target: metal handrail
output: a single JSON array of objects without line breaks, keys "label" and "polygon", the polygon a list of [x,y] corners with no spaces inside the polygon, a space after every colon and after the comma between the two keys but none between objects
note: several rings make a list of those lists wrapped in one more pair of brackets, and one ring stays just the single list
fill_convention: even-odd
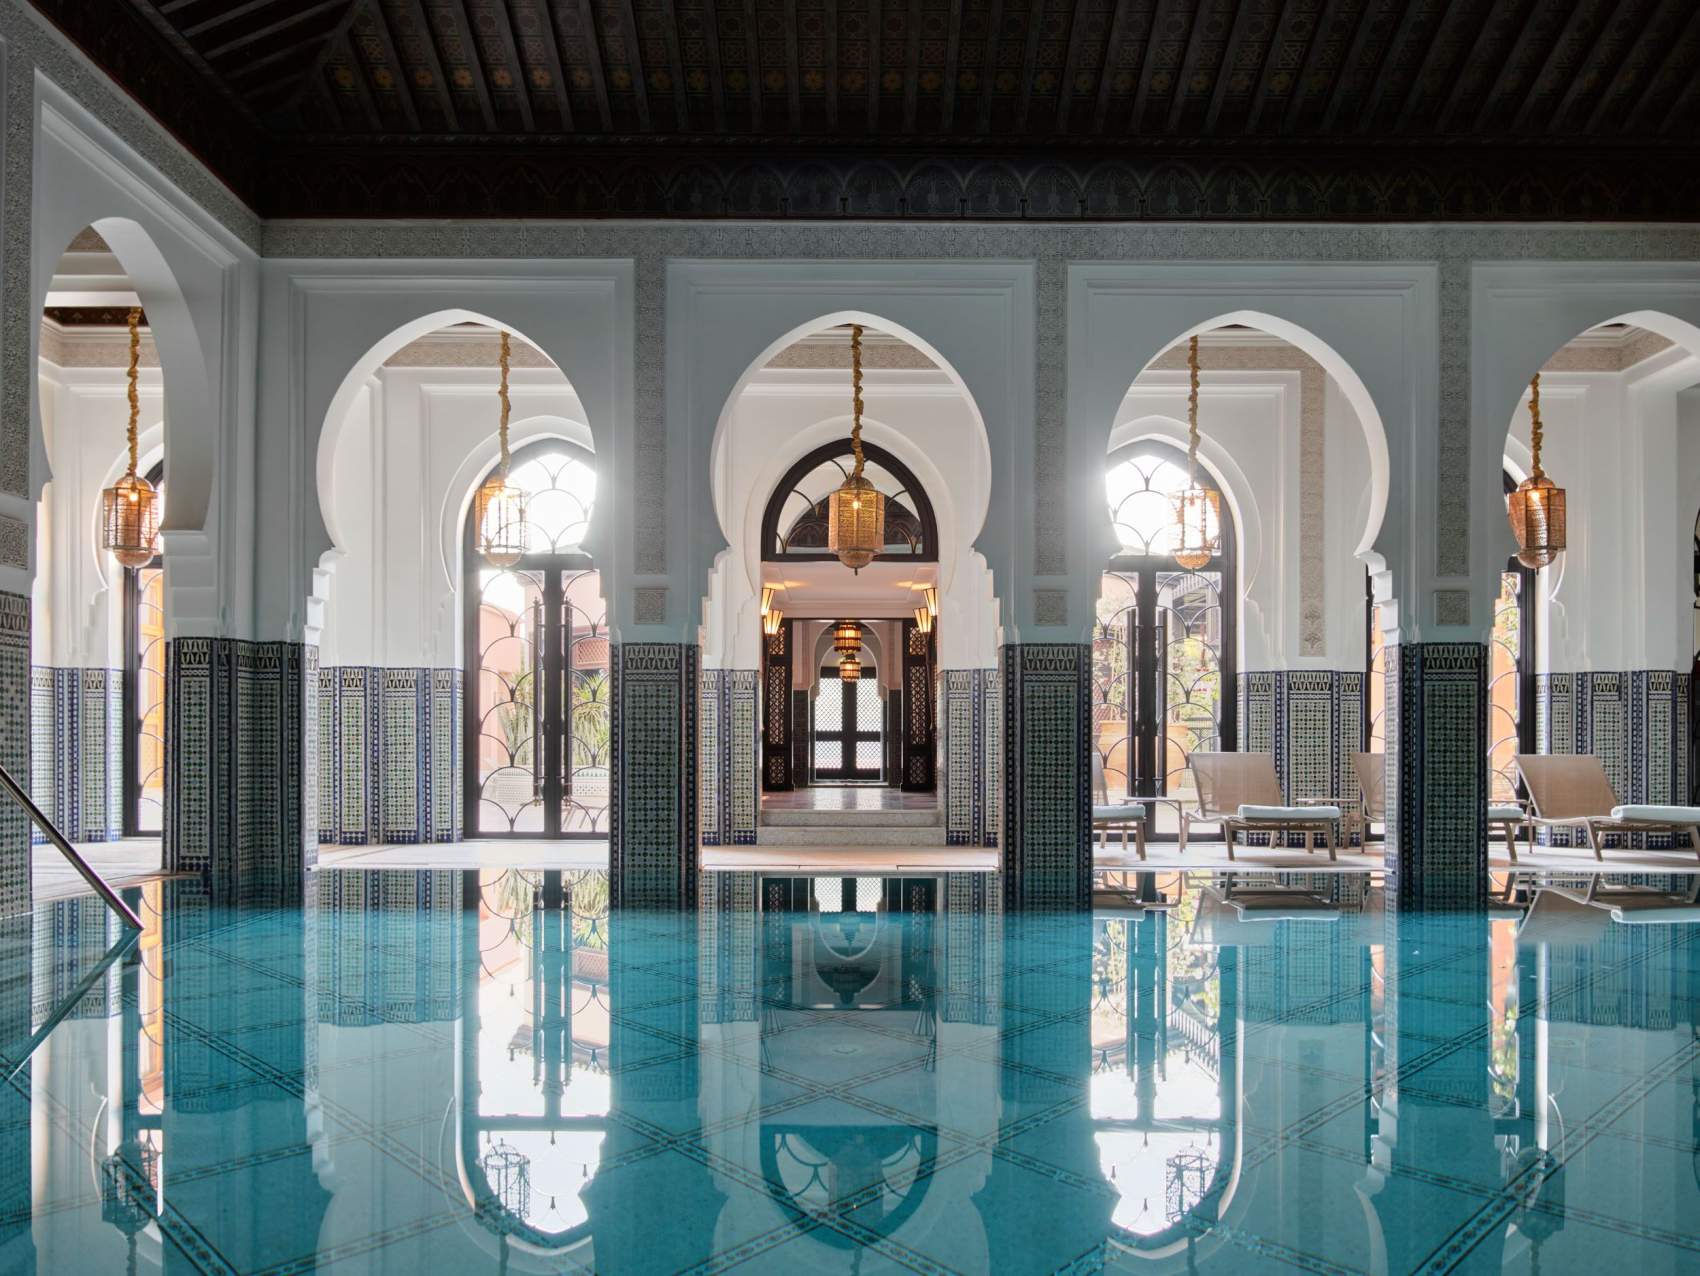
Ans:
[{"label": "metal handrail", "polygon": [[4,766],[0,764],[0,783],[25,810],[33,822],[68,860],[90,886],[130,929],[140,931],[144,929],[143,920],[114,891],[110,885],[95,871],[43,812],[28,793]]}]

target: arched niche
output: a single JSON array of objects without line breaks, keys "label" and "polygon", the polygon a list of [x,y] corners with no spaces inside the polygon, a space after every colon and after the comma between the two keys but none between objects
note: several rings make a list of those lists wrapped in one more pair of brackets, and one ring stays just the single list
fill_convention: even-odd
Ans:
[{"label": "arched niche", "polygon": [[1033,267],[1015,263],[865,262],[674,262],[669,267],[668,413],[670,449],[679,448],[690,517],[680,544],[695,583],[686,608],[694,620],[698,599],[717,555],[737,533],[711,481],[729,411],[744,388],[778,351],[807,335],[855,322],[896,336],[925,353],[966,396],[981,428],[972,459],[989,475],[985,501],[960,511],[965,526],[973,529],[971,543],[992,569],[1001,598],[1013,562],[1016,518],[989,517],[989,510],[1012,511],[1025,503],[1030,455],[1017,441],[1032,412]]},{"label": "arched niche", "polygon": [[[1409,576],[1433,558],[1410,544],[1405,512],[1412,492],[1425,486],[1411,468],[1426,452],[1419,433],[1430,428],[1439,407],[1432,370],[1438,358],[1437,283],[1433,266],[1352,267],[1189,264],[1080,263],[1070,268],[1069,332],[1082,335],[1068,343],[1068,494],[1096,491],[1099,467],[1133,374],[1193,335],[1232,324],[1253,328],[1287,342],[1321,365],[1358,418],[1369,460],[1369,499],[1362,525],[1343,530],[1373,577],[1378,598],[1392,602],[1395,570]],[[1067,574],[1071,597],[1091,597],[1091,575],[1115,548],[1108,516],[1100,502],[1073,501],[1068,511]],[[1062,636],[1086,619],[1084,607],[1071,608]],[[1041,556],[1041,571],[1061,555]]]},{"label": "arched niche", "polygon": [[[318,437],[313,492],[330,545],[318,554],[306,639],[316,643],[326,627],[324,613],[334,572],[358,539],[348,519],[351,508],[371,497],[359,484],[344,493],[344,481],[353,482],[354,467],[347,464],[348,449],[367,425],[360,408],[378,373],[393,356],[418,339],[462,323],[478,323],[483,329],[504,330],[548,359],[578,411],[572,417],[558,412],[529,413],[518,403],[509,430],[511,447],[554,436],[596,454],[598,498],[585,548],[602,565],[611,548],[609,507],[617,494],[608,472],[613,463],[598,443],[594,414],[579,387],[527,333],[501,320],[463,310],[447,310],[419,317],[385,334],[357,360],[335,388]],[[496,401],[493,368],[479,367],[470,375],[491,381],[487,428],[473,430],[440,491],[426,491],[425,532],[435,531],[430,573],[445,600],[433,622],[446,633],[459,631],[453,626],[454,594],[461,586],[462,529],[475,490],[497,458],[500,449],[492,407]],[[520,396],[521,377],[537,370],[515,366],[515,396]],[[454,377],[457,369],[445,365],[444,377]],[[458,637],[448,640],[458,652]]]},{"label": "arched niche", "polygon": [[[31,220],[31,313],[40,315],[59,259],[74,232],[91,226],[113,250],[144,308],[158,353],[167,405],[166,446],[175,459],[161,526],[174,560],[217,558],[218,488],[234,423],[243,417],[241,359],[243,283],[252,283],[252,252],[174,189],[166,186],[91,122],[84,109],[52,85],[42,84],[36,117],[36,147]],[[174,632],[215,632],[236,620],[216,593],[186,582],[172,585]],[[32,393],[32,496],[38,496],[45,479],[39,398]],[[209,567],[196,570],[204,577],[217,571]]]}]

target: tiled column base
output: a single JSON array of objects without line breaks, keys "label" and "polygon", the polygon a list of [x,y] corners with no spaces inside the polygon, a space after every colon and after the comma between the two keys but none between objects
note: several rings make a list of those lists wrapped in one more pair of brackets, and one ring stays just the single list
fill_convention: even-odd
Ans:
[{"label": "tiled column base", "polygon": [[612,904],[617,907],[667,909],[695,906],[697,883],[698,648],[692,643],[625,643],[613,648],[612,745],[613,764],[610,863]]},{"label": "tiled column base", "polygon": [[1487,901],[1486,807],[1488,795],[1486,720],[1488,648],[1480,643],[1410,643],[1389,649],[1387,661],[1387,784],[1386,861],[1388,894],[1402,907],[1429,909],[1480,909]]},{"label": "tiled column base", "polygon": [[[1690,674],[1664,670],[1541,674],[1536,681],[1536,748],[1546,754],[1593,754],[1599,758],[1620,802],[1688,805],[1690,798]],[[1554,846],[1583,845],[1585,838],[1564,830],[1552,830],[1546,835]],[[1670,848],[1670,835],[1642,835],[1635,840],[1653,848]],[[1675,844],[1686,848],[1690,839],[1684,833]]]},{"label": "tiled column base", "polygon": [[[31,784],[31,746],[30,604],[26,596],[0,592],[0,764],[27,789]],[[0,796],[0,917],[28,913],[31,901],[30,872],[30,823],[24,811],[8,797]]]},{"label": "tiled column base", "polygon": [[699,699],[699,748],[701,843],[705,845],[753,845],[756,841],[757,789],[760,744],[758,737],[757,694],[759,670],[706,669],[701,672]]},{"label": "tiled column base", "polygon": [[254,642],[224,638],[184,638],[170,641],[167,652],[167,779],[165,863],[168,870],[209,874],[219,899],[289,901],[300,898],[304,872],[317,858],[317,649],[291,642]]},{"label": "tiled column base", "polygon": [[[32,796],[67,837],[76,842],[101,842],[119,839],[123,832],[123,672],[117,669],[35,666],[31,672]],[[34,829],[34,840],[45,843],[45,835]]]},{"label": "tiled column base", "polygon": [[343,844],[454,842],[462,836],[463,671],[446,668],[383,668],[350,666],[321,669],[317,681],[319,750],[317,824],[319,841]]},{"label": "tiled column base", "polygon": [[942,786],[947,845],[997,847],[1000,810],[996,780],[1002,746],[998,671],[990,668],[943,671],[939,723]]},{"label": "tiled column base", "polygon": [[1003,698],[1004,810],[1003,884],[1007,909],[1090,907],[1091,874],[1089,728],[1091,719],[1091,646],[1084,644],[1013,644],[1003,647],[1000,671]]}]

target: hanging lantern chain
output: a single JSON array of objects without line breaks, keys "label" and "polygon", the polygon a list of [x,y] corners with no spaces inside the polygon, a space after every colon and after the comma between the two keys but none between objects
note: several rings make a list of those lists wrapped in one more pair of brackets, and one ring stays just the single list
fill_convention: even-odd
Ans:
[{"label": "hanging lantern chain", "polygon": [[851,439],[854,462],[851,478],[861,478],[864,468],[864,457],[861,440],[863,405],[863,379],[861,343],[863,328],[861,324],[851,324],[852,381],[853,385],[853,418]]},{"label": "hanging lantern chain", "polygon": [[1542,458],[1543,429],[1540,411],[1540,375],[1537,371],[1531,379],[1530,405],[1531,429],[1532,477],[1539,479],[1544,477]]},{"label": "hanging lantern chain", "polygon": [[1190,337],[1188,360],[1190,383],[1188,406],[1189,420],[1188,463],[1188,487],[1196,486],[1196,458],[1199,439],[1198,410],[1200,379],[1199,366],[1199,337],[1196,333]]},{"label": "hanging lantern chain", "polygon": [[505,478],[510,469],[509,426],[511,408],[509,390],[510,361],[511,357],[510,334],[503,329],[500,333],[500,352],[499,357],[500,379],[498,394],[500,405],[499,430],[500,472]]},{"label": "hanging lantern chain", "polygon": [[138,450],[139,396],[138,390],[140,339],[139,329],[142,312],[141,307],[131,307],[128,314],[129,357],[127,377],[127,392],[129,411],[127,440],[128,444],[128,476],[134,478],[137,474],[139,456]]}]

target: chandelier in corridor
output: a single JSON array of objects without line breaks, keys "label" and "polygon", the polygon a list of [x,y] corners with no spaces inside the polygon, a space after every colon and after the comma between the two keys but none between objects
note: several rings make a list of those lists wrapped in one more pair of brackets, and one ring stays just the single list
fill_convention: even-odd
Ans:
[{"label": "chandelier in corridor", "polygon": [[1188,407],[1188,483],[1175,497],[1176,529],[1173,557],[1177,565],[1188,571],[1197,570],[1207,565],[1220,550],[1220,521],[1219,492],[1199,484],[1197,477],[1199,370],[1199,338],[1195,333],[1189,340],[1188,364],[1190,380]]},{"label": "chandelier in corridor", "polygon": [[859,658],[863,640],[861,626],[855,620],[845,620],[837,623],[834,628],[834,647],[839,656],[838,672],[842,681],[855,681],[860,678],[861,666]]},{"label": "chandelier in corridor", "polygon": [[1560,488],[1545,474],[1542,464],[1543,429],[1540,414],[1539,387],[1540,377],[1538,371],[1530,382],[1530,399],[1532,472],[1509,496],[1507,506],[1508,518],[1518,546],[1517,560],[1526,568],[1537,569],[1550,564],[1565,550],[1567,541],[1567,502],[1565,489]]},{"label": "chandelier in corridor", "polygon": [[128,468],[114,485],[104,490],[102,505],[102,543],[123,567],[142,568],[154,558],[159,527],[159,499],[153,485],[138,474],[138,427],[139,411],[138,380],[141,309],[133,306],[128,313],[129,352],[127,387],[129,410],[127,433],[128,449]]},{"label": "chandelier in corridor", "polygon": [[510,334],[504,329],[500,334],[499,428],[499,461],[496,469],[479,488],[475,498],[473,514],[480,554],[492,567],[507,568],[516,565],[524,555],[527,545],[527,495],[524,489],[508,482],[511,459],[509,444],[509,423],[510,413],[509,380],[511,351]]},{"label": "chandelier in corridor", "polygon": [[854,462],[852,471],[829,497],[828,548],[845,565],[857,573],[883,550],[885,542],[885,498],[864,475],[864,458],[861,439],[863,405],[861,340],[863,329],[860,324],[851,324],[853,407],[851,442]]}]

